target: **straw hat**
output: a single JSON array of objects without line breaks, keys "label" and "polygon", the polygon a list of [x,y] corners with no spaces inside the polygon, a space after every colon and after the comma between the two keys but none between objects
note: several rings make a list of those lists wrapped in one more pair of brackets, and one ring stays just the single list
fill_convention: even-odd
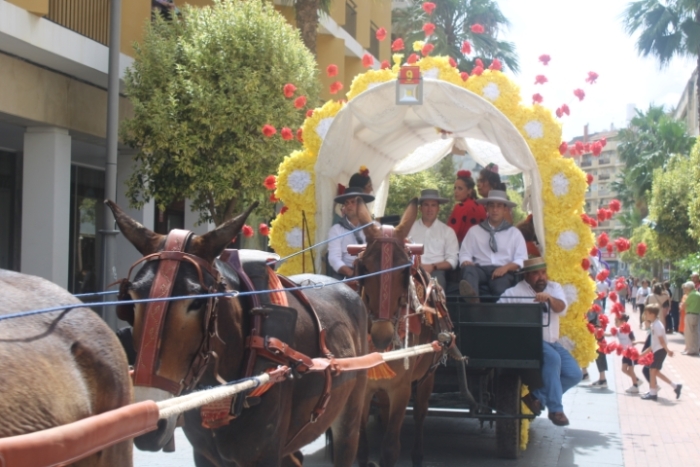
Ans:
[{"label": "straw hat", "polygon": [[523,266],[516,274],[522,274],[530,272],[547,268],[545,261],[542,257],[532,257],[524,261]]},{"label": "straw hat", "polygon": [[487,198],[482,198],[475,201],[479,204],[485,205],[490,202],[502,203],[509,207],[515,207],[517,204],[509,200],[505,191],[497,190],[490,190]]},{"label": "straw hat", "polygon": [[354,198],[360,196],[365,203],[370,203],[376,198],[372,195],[364,193],[362,188],[358,187],[351,187],[353,186],[346,188],[343,194],[339,195],[334,198],[335,203],[343,204],[346,200]]}]

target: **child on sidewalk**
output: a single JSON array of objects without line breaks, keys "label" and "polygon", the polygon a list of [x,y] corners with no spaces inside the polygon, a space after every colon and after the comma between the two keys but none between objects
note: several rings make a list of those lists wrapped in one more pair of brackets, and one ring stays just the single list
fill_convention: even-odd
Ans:
[{"label": "child on sidewalk", "polygon": [[[620,316],[615,318],[615,325],[618,329],[617,333],[617,337],[619,344],[623,351],[629,347],[633,347],[635,338],[634,334],[631,330],[629,325],[623,327],[623,324],[628,323],[629,317],[627,314],[621,314]],[[638,394],[639,390],[640,380],[636,375],[634,369],[634,363],[630,358],[622,356],[622,372],[632,379],[632,386],[625,390],[627,393]],[[622,332],[627,330],[630,332]]]},{"label": "child on sidewalk", "polygon": [[664,380],[673,387],[677,400],[680,396],[682,385],[674,383],[660,372],[667,354],[673,358],[674,352],[668,348],[666,336],[665,327],[659,319],[660,310],[658,305],[646,305],[644,309],[644,319],[650,322],[650,347],[643,351],[642,355],[653,352],[653,362],[649,368],[650,376],[649,378],[650,388],[648,393],[643,395],[641,399],[657,401],[659,388],[657,378]]}]

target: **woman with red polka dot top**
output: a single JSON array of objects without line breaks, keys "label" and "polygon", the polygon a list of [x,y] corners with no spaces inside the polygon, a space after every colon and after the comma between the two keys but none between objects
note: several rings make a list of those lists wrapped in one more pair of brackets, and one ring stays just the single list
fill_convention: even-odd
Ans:
[{"label": "woman with red polka dot top", "polygon": [[456,203],[450,216],[447,223],[455,232],[457,236],[459,244],[461,244],[469,229],[474,226],[485,220],[487,216],[485,208],[475,202],[477,195],[476,196],[475,183],[469,170],[460,170],[457,175],[454,185],[454,195]]}]

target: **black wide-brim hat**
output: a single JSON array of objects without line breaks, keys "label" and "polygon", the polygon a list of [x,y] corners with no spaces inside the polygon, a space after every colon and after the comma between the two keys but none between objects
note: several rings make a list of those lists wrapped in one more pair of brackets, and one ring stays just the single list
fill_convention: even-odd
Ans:
[{"label": "black wide-brim hat", "polygon": [[375,200],[374,196],[363,192],[363,189],[359,187],[348,187],[343,194],[339,195],[334,198],[335,203],[343,204],[346,200],[360,196],[365,203],[369,203]]}]

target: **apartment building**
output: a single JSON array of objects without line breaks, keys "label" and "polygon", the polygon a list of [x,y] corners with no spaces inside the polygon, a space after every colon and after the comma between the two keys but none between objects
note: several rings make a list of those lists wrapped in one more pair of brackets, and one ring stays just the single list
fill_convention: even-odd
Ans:
[{"label": "apartment building", "polygon": [[698,70],[696,68],[691,75],[685,87],[677,105],[673,112],[673,117],[684,122],[690,135],[695,136],[699,135],[698,99],[698,94],[697,90],[698,82]]},{"label": "apartment building", "polygon": [[[105,184],[109,15],[110,0],[0,0],[0,267],[44,277],[76,293],[96,290],[102,266],[100,231]],[[381,27],[391,30],[391,0],[333,0],[329,14],[321,14],[317,53],[321,77],[326,89],[330,83],[323,72],[328,64],[337,64],[345,89],[349,89],[352,78],[362,70],[362,56],[371,51],[378,66],[381,60],[390,59],[390,41],[378,42],[374,33]],[[140,41],[144,25],[151,16],[151,0],[122,0],[120,55],[120,78],[133,62],[133,43]],[[181,226],[201,231],[208,226],[193,228],[198,215],[189,211],[187,201],[171,205],[166,212],[159,212],[152,203],[140,210],[130,209],[129,214],[151,229],[162,231]],[[119,147],[117,203],[127,207],[123,183],[131,173],[133,155],[127,147]],[[138,254],[119,237],[116,275],[123,276]],[[293,24],[294,8],[280,1],[276,8]],[[130,115],[130,103],[123,95],[120,100],[120,120]],[[195,6],[210,5],[212,0],[175,0],[178,6],[188,3]]]},{"label": "apartment building", "polygon": [[[586,127],[583,135],[573,139],[568,145],[572,145],[579,141],[584,143],[591,142],[606,138],[607,143],[598,157],[589,152],[573,159],[576,163],[585,173],[594,176],[585,197],[585,213],[596,220],[598,208],[607,208],[611,200],[618,196],[611,185],[624,168],[624,163],[620,160],[617,148],[619,142],[616,138],[618,131],[613,130],[589,134]],[[603,249],[602,254],[603,261],[608,262],[613,276],[626,270],[626,264],[621,262],[616,251],[610,253]],[[613,219],[598,223],[597,227],[592,229],[596,237],[606,231],[612,237],[614,231],[622,226],[613,216]]]}]

